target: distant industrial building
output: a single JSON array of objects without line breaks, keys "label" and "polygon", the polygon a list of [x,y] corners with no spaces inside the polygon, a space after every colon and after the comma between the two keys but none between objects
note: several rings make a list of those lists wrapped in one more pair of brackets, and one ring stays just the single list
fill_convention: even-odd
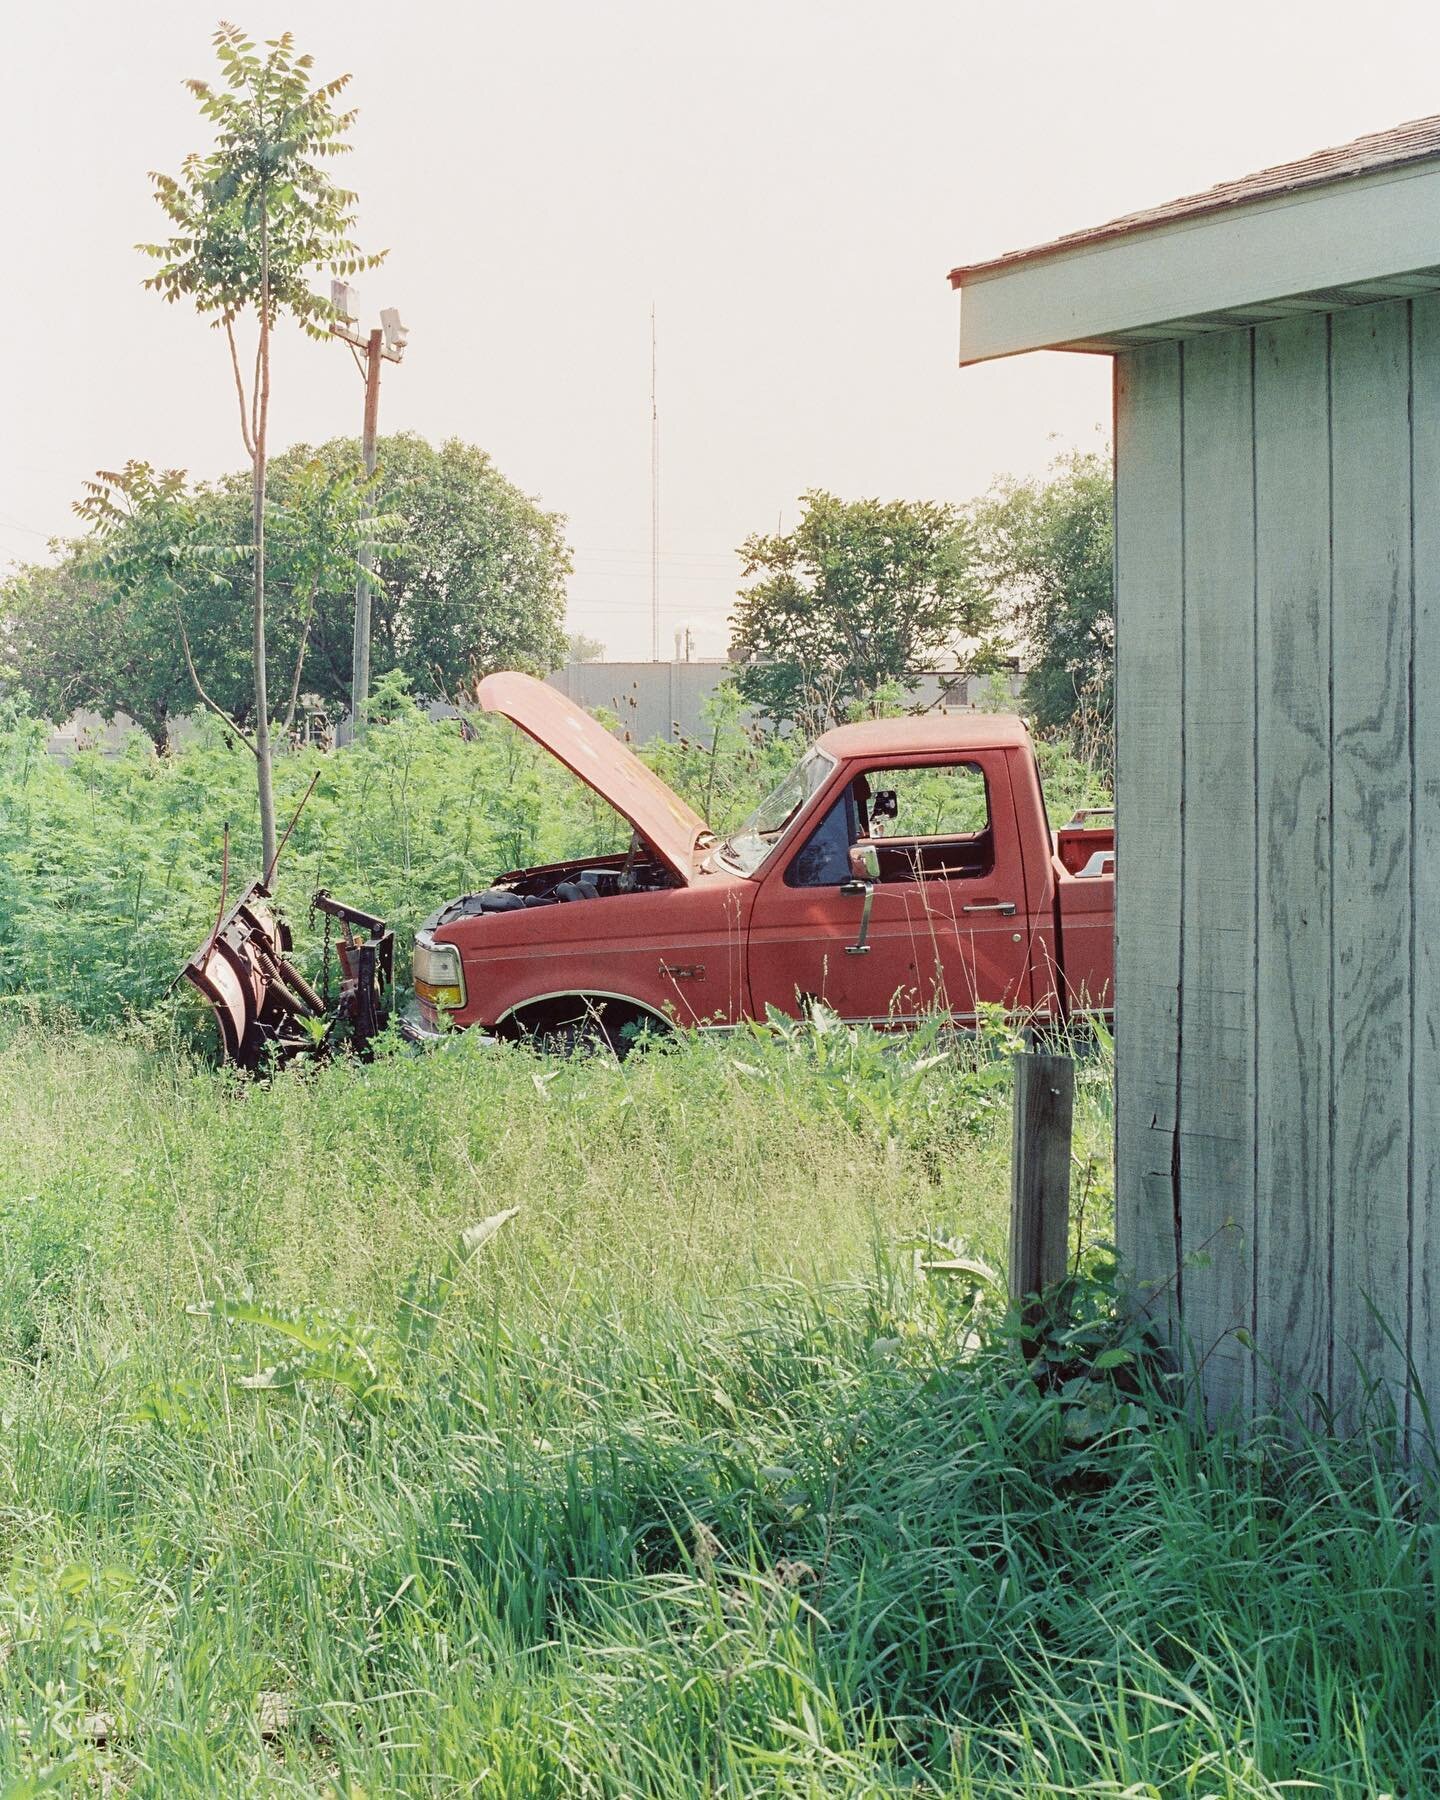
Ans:
[{"label": "distant industrial building", "polygon": [[[547,677],[548,683],[585,708],[613,714],[626,741],[641,743],[657,738],[699,738],[707,735],[706,704],[734,669],[722,658],[671,662],[619,661],[571,662]],[[955,671],[929,671],[921,676],[913,697],[917,708],[982,706],[1018,701],[1024,678],[1018,668],[1012,667],[982,676]],[[84,748],[109,756],[120,754],[130,733],[139,727],[123,713],[108,721],[91,711],[78,711],[48,739],[49,754],[68,762]],[[171,747],[181,747],[195,732],[195,719],[184,716],[171,721]],[[458,716],[462,708],[436,701],[426,708],[432,718]],[[340,721],[334,737],[340,744],[348,741],[348,721]],[[310,714],[304,727],[311,739],[316,735]]]},{"label": "distant industrial building", "polygon": [[[720,685],[734,673],[732,665],[720,658],[676,662],[618,661],[570,663],[547,678],[548,683],[585,708],[613,713],[628,740],[639,743],[655,738],[702,737],[708,732],[705,707]],[[921,675],[912,699],[918,708],[975,706],[993,703],[997,682],[1007,704],[1019,699],[1024,677],[1016,666],[980,676],[957,671],[930,671]]]}]

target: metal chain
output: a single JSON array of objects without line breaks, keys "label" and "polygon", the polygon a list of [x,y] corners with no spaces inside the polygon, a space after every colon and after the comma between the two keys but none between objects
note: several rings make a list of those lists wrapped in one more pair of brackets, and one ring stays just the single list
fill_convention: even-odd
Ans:
[{"label": "metal chain", "polygon": [[[323,915],[323,939],[321,996],[328,1011],[330,1004],[331,915],[326,911]],[[317,909],[312,897],[309,913],[308,927],[313,931]]]}]

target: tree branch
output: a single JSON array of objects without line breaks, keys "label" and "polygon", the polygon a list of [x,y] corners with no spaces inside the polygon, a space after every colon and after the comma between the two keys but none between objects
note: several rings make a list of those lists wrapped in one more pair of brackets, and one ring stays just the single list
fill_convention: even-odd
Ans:
[{"label": "tree branch", "polygon": [[319,579],[318,572],[312,579],[311,587],[307,602],[307,608],[290,689],[289,700],[283,726],[284,732],[289,733],[293,728],[298,702],[301,679],[315,607]]},{"label": "tree branch", "polygon": [[258,758],[259,753],[257,747],[250,737],[220,705],[209,696],[200,681],[194,665],[187,634],[178,604],[174,608],[186,667],[197,696],[205,706],[217,716],[245,745]]},{"label": "tree branch", "polygon": [[247,417],[246,399],[232,322],[228,317],[225,321],[225,329],[229,348],[239,407],[242,436],[247,452],[253,460],[255,448]]},{"label": "tree branch", "polygon": [[[265,331],[263,309],[257,343],[255,367],[252,383],[252,396],[250,430],[252,443],[256,442],[260,434],[259,416],[260,406],[261,367],[265,345],[264,338]],[[262,310],[265,302],[264,290],[262,285]]]}]

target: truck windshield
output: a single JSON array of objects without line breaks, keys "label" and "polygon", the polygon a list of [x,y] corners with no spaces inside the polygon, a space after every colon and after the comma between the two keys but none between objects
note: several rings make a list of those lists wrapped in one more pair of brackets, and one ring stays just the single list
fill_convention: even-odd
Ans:
[{"label": "truck windshield", "polygon": [[718,845],[718,855],[730,866],[747,875],[754,874],[787,827],[825,781],[835,766],[835,760],[813,746],[787,777],[772,791],[737,829]]}]

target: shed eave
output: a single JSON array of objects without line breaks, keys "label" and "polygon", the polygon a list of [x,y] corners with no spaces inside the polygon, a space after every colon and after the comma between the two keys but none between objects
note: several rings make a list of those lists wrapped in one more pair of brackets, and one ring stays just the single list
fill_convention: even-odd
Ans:
[{"label": "shed eave", "polygon": [[1440,161],[1431,160],[1184,219],[1173,223],[957,272],[961,296],[960,362],[963,366],[1040,349],[1114,352],[1145,343],[1440,289]]}]

